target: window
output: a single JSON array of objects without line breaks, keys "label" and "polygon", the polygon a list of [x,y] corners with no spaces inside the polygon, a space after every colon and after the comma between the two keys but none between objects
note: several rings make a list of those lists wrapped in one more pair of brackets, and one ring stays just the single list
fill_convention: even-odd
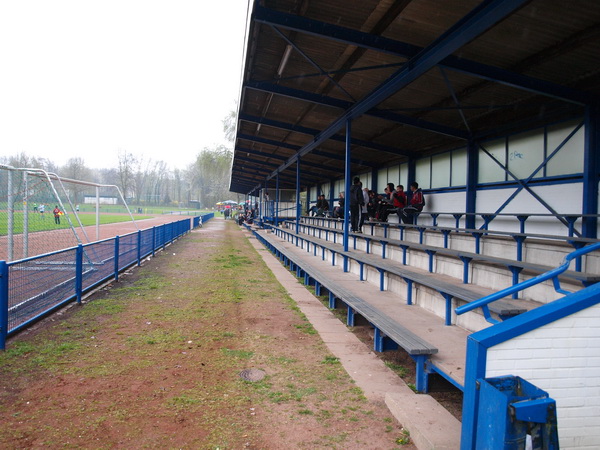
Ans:
[{"label": "window", "polygon": [[427,157],[428,158],[423,158],[416,161],[416,173],[415,175],[416,179],[410,181],[416,181],[419,185],[420,188],[427,189],[431,187],[431,158]]},{"label": "window", "polygon": [[[430,188],[441,188],[450,186],[450,176],[451,158],[452,152],[447,152],[442,154],[436,155],[431,158],[431,179]],[[421,182],[419,181],[419,185],[421,186]]]},{"label": "window", "polygon": [[463,186],[467,184],[467,176],[468,158],[467,149],[466,148],[462,149],[459,149],[452,152],[451,184],[451,186]]},{"label": "window", "polygon": [[[505,181],[506,177],[506,174],[503,168],[498,165],[492,158],[485,153],[483,149],[479,149],[479,168],[478,172],[479,176],[478,183],[484,183]],[[506,165],[506,142],[504,138],[500,140],[486,142],[483,146],[491,155],[503,165]]]},{"label": "window", "polygon": [[[540,129],[526,133],[522,133],[514,136],[510,136],[508,142],[508,170],[519,179],[525,179],[529,177],[544,160],[544,136]],[[541,169],[534,177],[542,177],[544,173]],[[508,176],[509,180],[513,179],[509,174]]]},{"label": "window", "polygon": [[[577,173],[583,172],[584,148],[584,127],[581,127],[576,134],[572,136],[547,164],[546,171],[546,176],[553,176]],[[547,148],[547,155],[551,154],[577,126],[580,122],[571,122],[569,123],[548,127]]]}]

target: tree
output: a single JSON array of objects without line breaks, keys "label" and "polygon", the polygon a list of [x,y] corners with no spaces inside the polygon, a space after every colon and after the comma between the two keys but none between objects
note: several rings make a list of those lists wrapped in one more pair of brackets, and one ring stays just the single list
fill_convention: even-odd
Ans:
[{"label": "tree", "polygon": [[130,198],[134,195],[134,182],[135,167],[138,163],[137,158],[131,153],[124,151],[119,151],[118,158],[118,174],[119,180],[118,184],[125,199]]},{"label": "tree", "polygon": [[205,148],[197,157],[195,163],[191,165],[188,171],[188,175],[190,184],[190,197],[193,191],[198,195],[190,200],[198,199],[203,207],[211,206],[221,200],[225,200],[229,192],[228,186],[229,182],[229,175],[232,159],[232,151],[224,146],[219,146],[214,149]]},{"label": "tree", "polygon": [[[85,165],[85,161],[80,156],[75,158],[70,158],[65,166],[62,167],[59,172],[59,176],[76,180],[87,181],[91,178],[89,169]],[[68,190],[70,199],[76,204],[83,202],[85,190],[89,189],[85,186],[73,183],[67,183],[64,187]]]},{"label": "tree", "polygon": [[236,127],[237,121],[237,114],[235,110],[232,110],[222,121],[223,125],[223,129],[226,141],[233,142],[235,138]]}]

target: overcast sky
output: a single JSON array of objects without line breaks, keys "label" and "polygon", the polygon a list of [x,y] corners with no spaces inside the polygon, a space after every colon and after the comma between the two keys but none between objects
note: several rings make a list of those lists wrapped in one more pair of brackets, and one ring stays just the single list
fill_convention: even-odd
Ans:
[{"label": "overcast sky", "polygon": [[183,167],[192,162],[201,149],[225,143],[221,122],[235,106],[239,93],[248,0],[0,0],[0,157],[22,153],[49,159],[62,166],[70,157],[83,157],[89,167],[116,167],[118,151],[125,151],[154,160],[164,160],[172,167]]}]

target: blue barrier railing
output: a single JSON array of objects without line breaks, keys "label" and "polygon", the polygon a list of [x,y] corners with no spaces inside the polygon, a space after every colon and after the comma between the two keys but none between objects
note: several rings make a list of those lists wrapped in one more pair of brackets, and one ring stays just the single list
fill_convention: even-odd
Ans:
[{"label": "blue barrier railing", "polygon": [[120,236],[20,260],[8,262],[0,260],[0,349],[5,349],[5,339],[72,301],[80,303],[83,294],[111,279],[118,280],[119,273],[135,264],[140,265],[142,259],[147,257],[215,216],[211,213],[158,226]]},{"label": "blue barrier railing", "polygon": [[519,283],[473,302],[463,305],[455,309],[456,314],[460,315],[478,308],[482,308],[485,319],[490,323],[494,324],[500,322],[491,316],[488,305],[493,302],[543,282],[550,279],[553,281],[554,289],[558,292],[565,295],[572,293],[565,290],[560,287],[559,275],[566,271],[569,267],[571,262],[584,255],[593,251],[600,250],[600,243],[596,243],[576,250],[565,256],[562,264],[556,268],[532,278]]}]

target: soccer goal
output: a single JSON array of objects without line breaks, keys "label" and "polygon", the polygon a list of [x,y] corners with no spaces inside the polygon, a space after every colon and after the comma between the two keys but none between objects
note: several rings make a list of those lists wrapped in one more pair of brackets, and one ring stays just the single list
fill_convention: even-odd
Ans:
[{"label": "soccer goal", "polygon": [[138,229],[132,214],[119,188],[115,185],[106,185],[66,178],[40,169],[18,168],[6,165],[0,165],[0,260],[11,261],[67,248],[101,239],[100,225],[102,221],[101,214],[108,214],[126,216],[120,218],[131,222]]}]

